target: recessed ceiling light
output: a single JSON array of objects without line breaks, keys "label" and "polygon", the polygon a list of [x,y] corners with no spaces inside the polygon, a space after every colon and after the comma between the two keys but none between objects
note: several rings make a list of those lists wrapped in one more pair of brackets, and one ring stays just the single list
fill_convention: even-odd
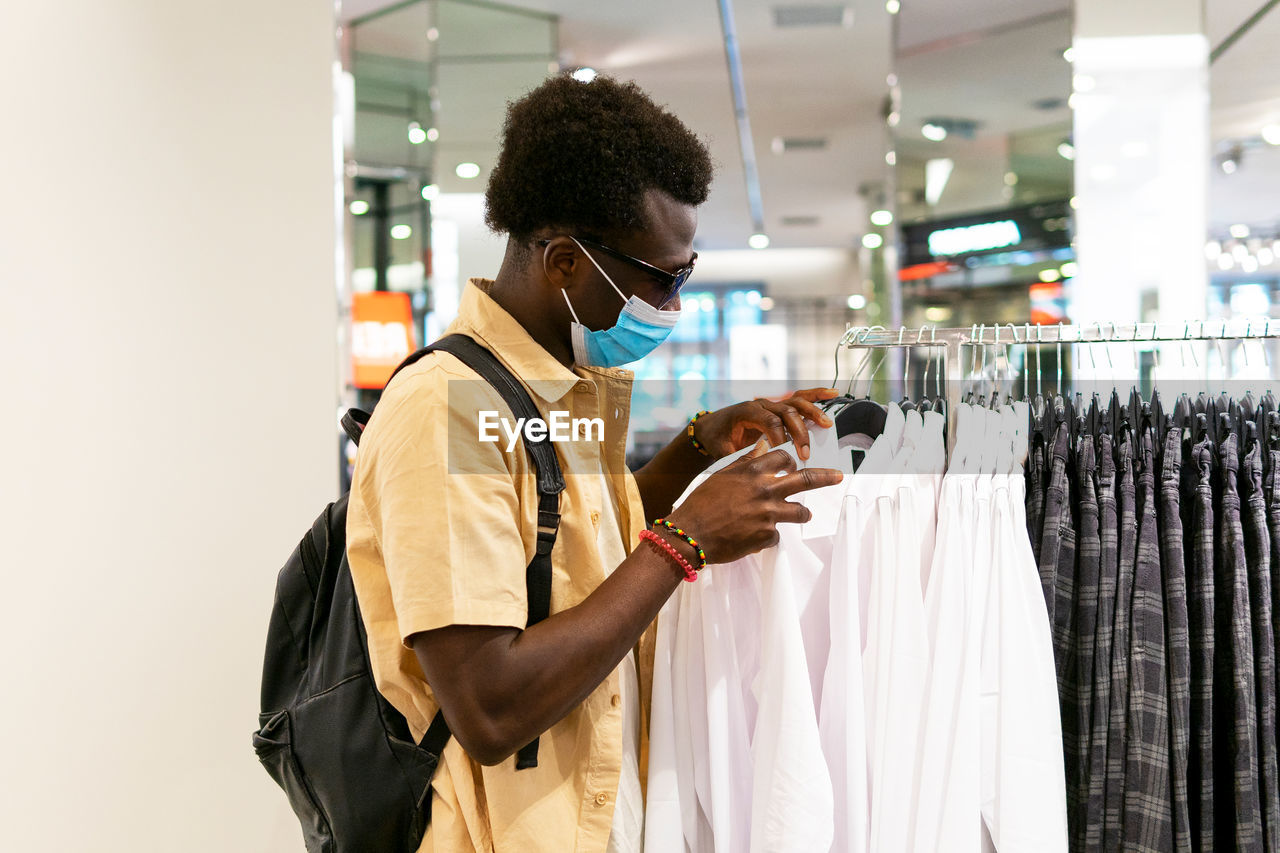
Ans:
[{"label": "recessed ceiling light", "polygon": [[881,209],[871,212],[870,218],[871,223],[877,226],[889,226],[893,221],[893,216],[892,211]]},{"label": "recessed ceiling light", "polygon": [[1073,47],[1069,47],[1062,51],[1062,58],[1069,63],[1073,62],[1075,57],[1075,50]]},{"label": "recessed ceiling light", "polygon": [[921,126],[921,133],[925,138],[935,142],[945,140],[948,134],[947,129],[939,125],[931,123],[927,123]]},{"label": "recessed ceiling light", "polygon": [[769,237],[763,233],[755,233],[750,236],[748,240],[748,245],[754,249],[766,249],[770,244]]},{"label": "recessed ceiling light", "polygon": [[1250,234],[1250,229],[1248,225],[1244,224],[1232,224],[1229,229],[1231,236],[1237,239],[1246,239]]},{"label": "recessed ceiling light", "polygon": [[390,234],[393,239],[401,240],[408,239],[412,234],[412,228],[406,224],[397,224],[391,228]]},{"label": "recessed ceiling light", "polygon": [[1047,269],[1040,271],[1039,276],[1040,281],[1047,283],[1052,283],[1058,281],[1062,276],[1058,269]]},{"label": "recessed ceiling light", "polygon": [[480,174],[480,167],[476,163],[470,162],[463,162],[456,165],[455,173],[459,178],[468,179],[472,179],[476,177]]},{"label": "recessed ceiling light", "polygon": [[1058,269],[1062,278],[1074,278],[1078,273],[1078,264],[1073,261],[1064,264]]},{"label": "recessed ceiling light", "polygon": [[900,0],[887,0],[885,6],[887,12],[891,15],[897,15],[901,9]]},{"label": "recessed ceiling light", "polygon": [[872,232],[863,236],[862,241],[862,245],[866,248],[872,250],[880,248],[883,244],[883,239],[880,234]]},{"label": "recessed ceiling light", "polygon": [[1262,128],[1261,133],[1262,137],[1268,144],[1280,146],[1280,123],[1273,123],[1267,125]]},{"label": "recessed ceiling light", "polygon": [[410,122],[408,129],[408,139],[411,144],[421,144],[426,141],[428,137],[428,133],[423,129],[418,122]]},{"label": "recessed ceiling light", "polygon": [[357,199],[351,202],[349,206],[349,211],[354,215],[358,216],[366,214],[369,211],[370,207],[367,201]]},{"label": "recessed ceiling light", "polygon": [[865,295],[859,294],[851,294],[847,300],[847,307],[852,310],[861,310],[867,306],[867,299]]},{"label": "recessed ceiling light", "polygon": [[429,201],[437,199],[439,195],[439,189],[437,185],[433,184],[429,184],[422,187],[421,194],[422,198]]},{"label": "recessed ceiling light", "polygon": [[1071,161],[1075,159],[1075,150],[1073,144],[1069,141],[1062,141],[1057,147],[1058,154],[1064,159]]},{"label": "recessed ceiling light", "polygon": [[573,72],[571,76],[576,80],[583,83],[591,83],[598,75],[597,71],[593,68],[589,67],[580,67]]},{"label": "recessed ceiling light", "polygon": [[439,136],[439,132],[437,128],[432,127],[427,129],[426,133],[426,137],[428,141],[434,142],[438,140]]}]

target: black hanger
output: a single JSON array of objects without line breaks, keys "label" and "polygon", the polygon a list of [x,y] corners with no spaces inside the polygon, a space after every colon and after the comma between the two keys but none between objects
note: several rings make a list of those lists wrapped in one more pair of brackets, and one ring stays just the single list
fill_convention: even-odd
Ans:
[{"label": "black hanger", "polygon": [[875,438],[882,434],[887,420],[887,410],[873,401],[864,398],[855,400],[844,406],[834,417],[836,431],[838,437],[856,434],[862,434]]},{"label": "black hanger", "polygon": [[1191,433],[1191,438],[1193,446],[1201,443],[1208,438],[1208,418],[1207,414],[1197,411],[1192,422]]},{"label": "black hanger", "polygon": [[1162,401],[1158,389],[1154,389],[1152,395],[1151,402],[1143,404],[1143,415],[1153,432],[1153,438],[1157,453],[1161,453],[1167,432],[1165,414]]},{"label": "black hanger", "polygon": [[1191,400],[1187,393],[1182,393],[1175,402],[1171,426],[1183,432],[1185,437],[1189,435],[1193,422],[1194,408]]}]

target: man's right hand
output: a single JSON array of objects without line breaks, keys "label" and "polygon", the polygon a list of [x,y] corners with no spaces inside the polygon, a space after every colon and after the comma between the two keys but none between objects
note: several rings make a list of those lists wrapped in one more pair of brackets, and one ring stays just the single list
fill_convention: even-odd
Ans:
[{"label": "man's right hand", "polygon": [[844,475],[839,470],[826,468],[806,468],[798,470],[794,458],[784,450],[769,451],[762,439],[749,453],[714,474],[690,493],[684,502],[670,513],[667,519],[697,539],[710,563],[728,563],[777,544],[779,537],[777,523],[805,523],[812,514],[805,506],[786,499],[800,492],[840,483]]}]

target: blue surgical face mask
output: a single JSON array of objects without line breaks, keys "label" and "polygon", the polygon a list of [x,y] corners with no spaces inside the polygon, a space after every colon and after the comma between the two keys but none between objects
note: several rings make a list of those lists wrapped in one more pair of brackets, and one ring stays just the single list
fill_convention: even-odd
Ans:
[{"label": "blue surgical face mask", "polygon": [[561,290],[573,318],[571,331],[574,362],[581,366],[616,367],[642,359],[663,343],[679,320],[680,311],[666,311],[658,309],[634,295],[626,297],[608,275],[578,241],[574,241],[625,303],[616,324],[610,328],[597,331],[589,329],[580,323],[566,292]]}]

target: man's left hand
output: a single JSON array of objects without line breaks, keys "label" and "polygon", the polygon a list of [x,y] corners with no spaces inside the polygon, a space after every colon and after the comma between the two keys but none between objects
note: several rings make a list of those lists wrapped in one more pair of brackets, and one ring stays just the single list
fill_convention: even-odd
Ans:
[{"label": "man's left hand", "polygon": [[836,390],[828,388],[798,390],[783,400],[760,398],[726,407],[702,416],[694,425],[695,437],[713,457],[718,458],[752,445],[763,436],[773,447],[793,440],[801,460],[807,460],[809,455],[809,423],[829,428],[833,422],[815,403],[839,395]]}]

